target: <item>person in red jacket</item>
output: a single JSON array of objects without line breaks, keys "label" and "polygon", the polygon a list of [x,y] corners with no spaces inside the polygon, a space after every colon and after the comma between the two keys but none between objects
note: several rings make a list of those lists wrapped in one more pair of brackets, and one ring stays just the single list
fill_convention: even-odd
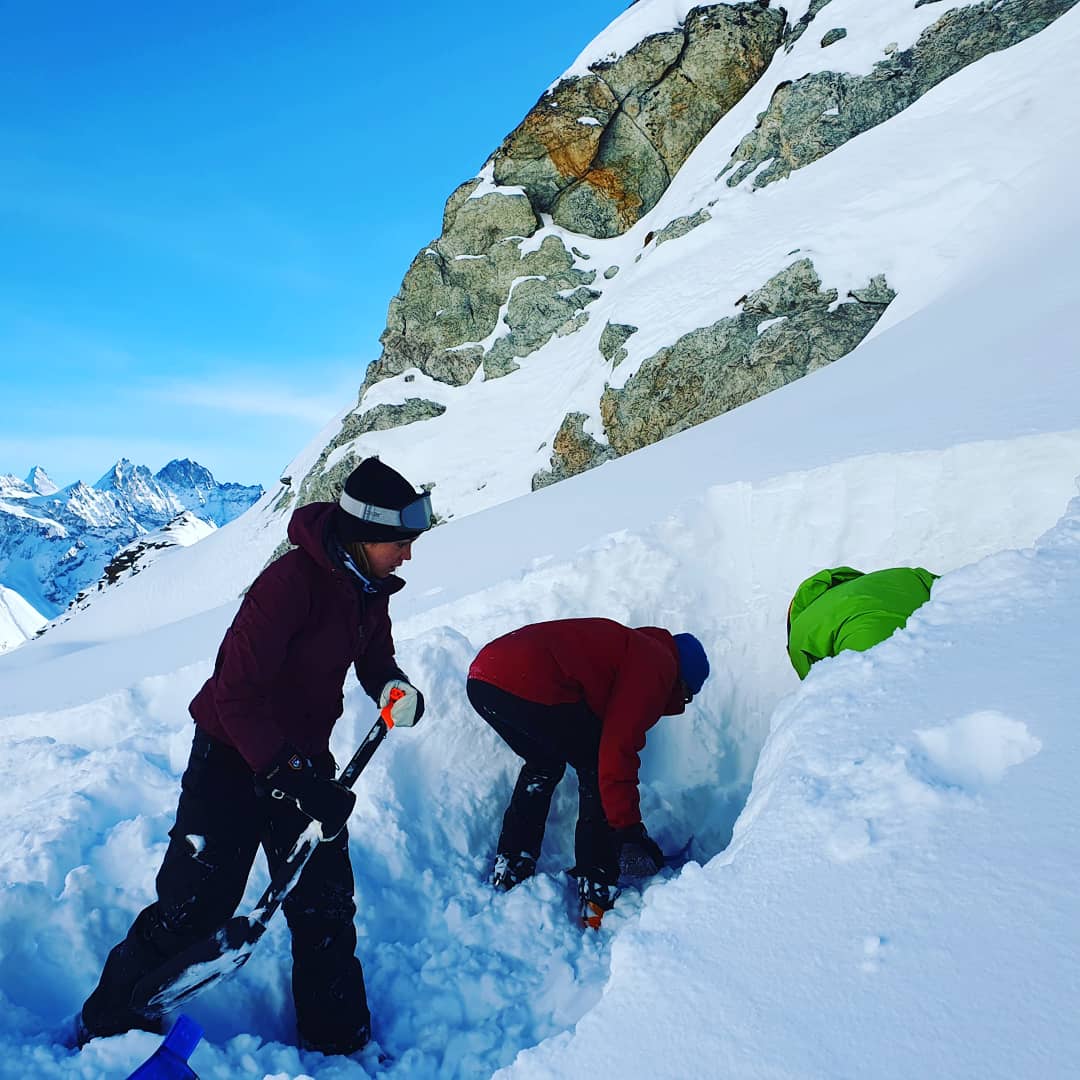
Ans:
[{"label": "person in red jacket", "polygon": [[361,966],[356,954],[354,886],[345,825],[356,796],[337,780],[328,740],[343,706],[343,683],[351,665],[369,697],[385,707],[394,688],[404,691],[391,712],[396,726],[413,726],[423,714],[424,700],[396,663],[387,602],[405,583],[392,572],[411,557],[412,542],[431,525],[430,498],[376,458],[368,458],[349,475],[338,503],[314,502],[293,512],[287,533],[295,547],[268,565],[251,585],[219,648],[213,672],[189,706],[196,728],[170,841],[156,880],[157,899],[139,914],[125,939],[110,952],[98,985],[83,1006],[78,1022],[78,1042],[135,1028],[158,1030],[160,1023],[133,1010],[130,995],[139,979],[225,923],[240,902],[258,848],[262,845],[272,874],[310,818],[320,824],[322,839],[282,906],[292,935],[292,987],[300,1046],[330,1054],[350,1054],[363,1047],[370,1037],[370,1018]]},{"label": "person in red jacket", "polygon": [[638,788],[639,754],[645,744],[647,731],[664,715],[677,715],[699,692],[710,670],[706,654],[697,638],[655,627],[630,628],[602,617],[541,622],[523,627],[484,645],[469,669],[466,693],[475,710],[524,761],[503,819],[491,882],[498,889],[507,890],[534,873],[552,797],[568,763],[576,770],[579,788],[579,813],[575,836],[576,873],[583,903],[606,910],[614,900],[619,872],[645,877],[663,867],[663,855],[640,819]]}]

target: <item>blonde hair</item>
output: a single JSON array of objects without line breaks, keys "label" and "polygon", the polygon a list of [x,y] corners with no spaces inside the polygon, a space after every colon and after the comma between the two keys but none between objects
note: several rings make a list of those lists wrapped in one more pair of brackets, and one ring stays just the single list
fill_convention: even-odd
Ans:
[{"label": "blonde hair", "polygon": [[353,540],[345,543],[344,547],[359,569],[363,574],[367,575],[371,574],[370,564],[367,555],[364,541]]}]

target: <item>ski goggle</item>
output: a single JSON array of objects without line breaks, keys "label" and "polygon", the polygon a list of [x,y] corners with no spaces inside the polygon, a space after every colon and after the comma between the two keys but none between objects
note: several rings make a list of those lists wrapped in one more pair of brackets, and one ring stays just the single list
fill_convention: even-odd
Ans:
[{"label": "ski goggle", "polygon": [[343,510],[359,520],[379,525],[419,532],[425,531],[431,527],[433,518],[430,495],[426,492],[399,510],[394,510],[357,500],[343,491],[339,498],[339,504]]}]

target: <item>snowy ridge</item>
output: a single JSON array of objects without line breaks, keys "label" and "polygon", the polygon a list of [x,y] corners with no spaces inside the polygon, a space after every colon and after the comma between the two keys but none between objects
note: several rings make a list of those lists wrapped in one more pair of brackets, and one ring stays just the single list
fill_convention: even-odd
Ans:
[{"label": "snowy ridge", "polygon": [[162,527],[121,548],[111,559],[104,569],[101,577],[93,587],[81,591],[73,600],[59,621],[64,622],[85,611],[104,590],[117,588],[144,571],[172,549],[187,547],[203,539],[216,530],[214,525],[189,511],[183,511]]},{"label": "snowy ridge", "polygon": [[[165,526],[179,515],[194,512],[207,526],[203,533],[240,515],[262,495],[261,487],[218,483],[206,469],[189,460],[173,461],[156,474],[123,458],[92,487],[80,481],[60,490],[38,466],[24,483],[11,476],[0,479],[0,583],[15,591],[42,617],[37,625],[59,615],[80,592],[97,585],[109,561],[130,541]],[[18,646],[24,639],[9,633],[0,649]]]}]

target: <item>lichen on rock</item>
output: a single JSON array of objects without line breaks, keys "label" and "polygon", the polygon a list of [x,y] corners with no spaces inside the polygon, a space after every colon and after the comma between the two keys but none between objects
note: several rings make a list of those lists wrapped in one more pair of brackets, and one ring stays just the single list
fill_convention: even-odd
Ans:
[{"label": "lichen on rock", "polygon": [[675,218],[664,227],[655,233],[655,247],[667,241],[680,238],[711,219],[708,209],[702,208],[691,214]]},{"label": "lichen on rock", "polygon": [[989,0],[946,11],[910,48],[893,52],[864,76],[834,72],[815,72],[777,86],[767,109],[759,115],[755,129],[743,138],[719,176],[728,175],[727,184],[735,187],[753,173],[753,188],[760,188],[814,162],[860,134],[898,114],[940,82],[988,54],[1005,49],[1042,30],[1077,2],[1073,0]]},{"label": "lichen on rock", "polygon": [[585,413],[571,412],[566,415],[552,442],[552,452],[549,469],[538,471],[532,478],[531,487],[533,491],[583,472],[617,456],[614,449],[601,443],[583,430],[588,417]]},{"label": "lichen on rock", "polygon": [[786,17],[763,0],[745,3],[703,5],[690,11],[681,27],[647,37],[617,59],[594,61],[585,75],[565,78],[549,91],[505,140],[493,158],[495,182],[524,189],[536,211],[552,215],[555,225],[596,237],[619,236],[655,205],[675,174],[706,133],[737,102],[764,71],[781,41]]},{"label": "lichen on rock", "polygon": [[623,347],[625,343],[632,335],[638,331],[638,327],[628,324],[614,323],[608,322],[603,330],[599,343],[599,351],[606,361],[614,368],[627,357],[628,351]]},{"label": "lichen on rock", "polygon": [[719,415],[829,363],[851,351],[866,336],[895,295],[882,276],[873,277],[865,288],[851,292],[847,301],[837,305],[837,290],[824,288],[809,259],[802,259],[785,268],[743,301],[741,313],[693,331],[647,359],[621,389],[608,388],[601,397],[600,409],[606,437],[617,453],[622,455]]}]

